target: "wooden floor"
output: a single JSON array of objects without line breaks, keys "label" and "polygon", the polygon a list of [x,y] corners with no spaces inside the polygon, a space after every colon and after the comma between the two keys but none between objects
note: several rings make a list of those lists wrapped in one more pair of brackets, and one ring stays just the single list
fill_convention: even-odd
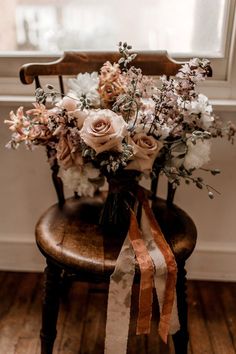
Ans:
[{"label": "wooden floor", "polygon": [[[236,283],[228,283],[189,281],[188,286],[189,308],[189,323],[190,337],[189,354],[236,354]],[[40,327],[40,318],[42,275],[40,274],[1,272],[0,277],[0,354],[40,354],[40,349],[38,337]],[[103,347],[105,320],[105,315],[107,296],[103,286],[74,283],[67,300],[62,303],[58,324],[58,334],[54,350],[54,354],[103,354]],[[128,354],[162,354],[173,353],[173,349],[171,339],[167,347],[161,343],[156,333],[156,323],[154,322],[152,328],[152,336],[137,336],[133,335],[135,324],[132,320]]]}]

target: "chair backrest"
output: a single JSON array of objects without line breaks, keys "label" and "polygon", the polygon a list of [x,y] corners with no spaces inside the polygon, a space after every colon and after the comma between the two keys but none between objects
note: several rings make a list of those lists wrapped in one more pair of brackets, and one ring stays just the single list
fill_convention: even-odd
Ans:
[{"label": "chair backrest", "polygon": [[[91,72],[95,71],[99,72],[105,61],[118,62],[120,54],[116,52],[88,52],[68,51],[59,59],[55,61],[44,63],[31,63],[23,65],[20,69],[20,79],[23,84],[30,84],[35,83],[36,88],[41,87],[40,80],[40,76],[58,76],[59,84],[61,94],[64,94],[64,83],[63,76],[74,76],[80,73]],[[138,67],[141,68],[144,75],[159,76],[164,74],[168,77],[175,75],[184,63],[175,61],[169,57],[167,51],[149,51],[145,52],[139,52],[133,63]],[[57,194],[59,203],[63,204],[65,199],[64,196],[62,180],[58,176],[59,168],[56,159],[51,167],[52,171],[52,177]],[[168,187],[167,200],[169,203],[173,203],[174,194],[174,190],[169,182]],[[152,180],[152,190],[155,194],[157,188],[158,176]],[[212,75],[211,67],[209,69],[208,76]],[[50,148],[46,151],[50,156]]]},{"label": "chair backrest", "polygon": [[[50,76],[52,75],[60,77],[64,75],[74,75],[86,72],[99,71],[104,62],[108,61],[112,62],[116,62],[120,59],[120,54],[116,52],[82,52],[70,51],[64,53],[63,57],[56,61],[45,63],[32,63],[23,65],[20,70],[20,78],[23,84],[30,84],[34,81],[37,83],[39,76]],[[148,52],[139,52],[134,62],[138,68],[140,67],[144,75],[160,75],[164,74],[168,76],[172,76],[175,75],[183,63],[177,62],[169,57],[166,51],[150,51]]]}]

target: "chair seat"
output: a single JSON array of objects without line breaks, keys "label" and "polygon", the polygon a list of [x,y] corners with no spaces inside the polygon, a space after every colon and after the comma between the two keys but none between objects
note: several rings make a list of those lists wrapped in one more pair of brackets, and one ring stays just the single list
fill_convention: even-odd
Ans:
[{"label": "chair seat", "polygon": [[[99,217],[104,201],[100,195],[94,198],[69,198],[61,208],[57,203],[50,207],[42,216],[39,220],[36,226],[36,239],[38,247],[45,256],[64,268],[85,276],[90,273],[90,279],[92,274],[96,277],[108,278],[114,269],[116,260],[123,242],[123,238],[114,237],[111,231],[108,235],[99,225]],[[162,229],[164,234],[172,249],[177,260],[186,260],[193,251],[196,241],[197,234],[195,225],[189,216],[182,210],[174,205],[168,207],[165,201],[157,197],[153,204],[153,211]]]}]

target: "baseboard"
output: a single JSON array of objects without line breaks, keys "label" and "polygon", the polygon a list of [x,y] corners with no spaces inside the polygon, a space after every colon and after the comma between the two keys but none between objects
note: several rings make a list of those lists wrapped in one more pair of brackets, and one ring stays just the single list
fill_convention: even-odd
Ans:
[{"label": "baseboard", "polygon": [[36,244],[35,244],[34,240],[14,240],[5,240],[4,241],[0,240],[0,270],[17,271],[22,271],[39,272],[44,270],[45,264],[45,260],[37,248]]},{"label": "baseboard", "polygon": [[[190,258],[187,263],[188,279],[224,281],[236,281],[236,243],[228,244],[217,242],[203,242],[198,244],[193,254]],[[17,239],[13,240],[0,240],[0,270],[17,271],[31,271],[42,272],[45,266],[45,260],[36,247],[34,240],[21,240]]]},{"label": "baseboard", "polygon": [[236,281],[236,243],[210,242],[199,242],[194,252],[190,258],[187,262],[187,266],[188,276],[189,279],[208,280],[223,281]]}]

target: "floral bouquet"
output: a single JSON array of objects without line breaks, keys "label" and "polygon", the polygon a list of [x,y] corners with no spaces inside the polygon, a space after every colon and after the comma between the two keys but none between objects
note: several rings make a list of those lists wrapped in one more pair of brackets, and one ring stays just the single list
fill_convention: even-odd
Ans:
[{"label": "floral bouquet", "polygon": [[[165,286],[157,289],[158,299],[163,299],[165,292],[167,302],[159,300],[161,317],[159,331],[165,342],[169,333],[174,333],[179,327],[175,300],[176,266],[172,253],[162,234],[152,213],[142,189],[138,185],[140,178],[144,175],[154,180],[160,172],[166,175],[175,190],[182,178],[187,183],[193,182],[198,188],[206,188],[210,198],[213,198],[213,188],[204,182],[202,178],[194,176],[194,172],[209,161],[212,138],[225,136],[232,140],[236,129],[229,121],[224,127],[219,118],[214,115],[207,97],[196,91],[197,83],[205,79],[210,69],[208,60],[195,58],[186,63],[173,78],[161,77],[159,82],[142,74],[142,70],[131,64],[136,55],[126,43],[119,43],[120,60],[116,63],[105,62],[99,72],[80,74],[75,78],[68,80],[69,91],[62,99],[58,99],[59,93],[49,84],[46,89],[37,88],[34,108],[24,113],[22,106],[15,113],[10,112],[10,120],[5,120],[13,134],[7,147],[16,148],[23,142],[29,150],[39,144],[47,147],[50,162],[56,160],[61,168],[63,182],[81,196],[92,196],[107,179],[110,188],[101,221],[112,225],[116,224],[126,232],[129,231],[117,261],[117,266],[112,276],[109,291],[106,352],[111,354],[116,338],[115,323],[119,326],[119,330],[125,327],[119,314],[124,313],[128,323],[129,309],[123,307],[121,300],[130,297],[135,266],[134,262],[135,256],[138,261],[141,273],[140,302],[145,308],[141,308],[138,318],[137,333],[148,333],[150,329],[150,311],[152,300],[152,281],[143,285],[142,273],[148,275],[149,279],[161,274],[154,271],[155,255],[160,255],[162,264],[161,268],[166,270]],[[127,339],[125,333],[115,347],[117,353],[123,354]],[[137,212],[137,199],[141,204],[142,213]],[[219,169],[205,170],[215,174],[219,173]],[[117,317],[113,318],[115,302],[117,307]],[[140,252],[144,256],[145,262],[140,257]],[[159,292],[163,287],[164,294]],[[164,281],[160,276],[159,282]]]},{"label": "floral bouquet", "polygon": [[[15,112],[10,112],[10,120],[5,121],[13,133],[10,141],[7,146],[16,149],[22,142],[30,149],[37,145],[45,145],[51,148],[51,159],[53,153],[62,169],[62,177],[67,185],[81,196],[86,195],[93,195],[97,187],[97,178],[103,176],[108,178],[124,170],[134,170],[142,174],[153,177],[158,170],[165,174],[174,187],[179,184],[181,177],[187,182],[193,182],[198,188],[207,187],[210,197],[212,197],[211,187],[204,184],[203,179],[193,177],[193,172],[209,161],[212,137],[227,135],[231,140],[236,130],[230,122],[223,128],[219,118],[215,117],[207,97],[197,92],[196,87],[197,83],[205,79],[209,70],[209,60],[192,59],[182,67],[174,78],[169,79],[165,76],[160,77],[161,85],[157,85],[153,78],[143,75],[141,69],[131,65],[137,54],[130,54],[131,46],[120,43],[119,48],[121,57],[118,63],[105,62],[99,73],[95,72],[91,73],[80,74],[75,78],[68,81],[69,91],[61,100],[57,101],[58,93],[51,85],[47,85],[47,89],[37,88],[36,93],[36,102],[33,109],[29,110],[24,114],[22,106]],[[50,101],[52,107],[46,108],[46,101]],[[219,170],[215,169],[211,173],[218,174]]]}]

